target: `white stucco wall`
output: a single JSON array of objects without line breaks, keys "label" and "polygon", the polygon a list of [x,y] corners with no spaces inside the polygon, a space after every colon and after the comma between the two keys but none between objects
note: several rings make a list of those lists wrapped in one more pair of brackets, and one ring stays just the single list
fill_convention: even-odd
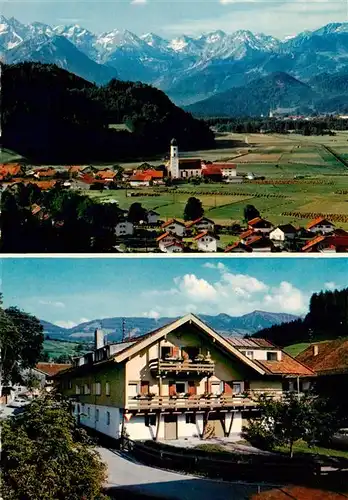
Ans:
[{"label": "white stucco wall", "polygon": [[134,231],[134,227],[132,223],[127,221],[123,222],[121,222],[116,225],[115,230],[116,236],[128,235],[132,235]]},{"label": "white stucco wall", "polygon": [[[116,439],[120,437],[121,429],[121,425],[122,421],[119,408],[89,404],[80,405],[81,411],[80,416],[80,420],[81,424],[96,430],[97,431]],[[107,412],[111,413],[110,414],[110,425],[107,424]],[[100,419],[96,420],[96,410],[99,410],[99,418]],[[87,413],[89,408],[89,414]]]},{"label": "white stucco wall", "polygon": [[199,251],[208,252],[216,252],[217,250],[217,241],[213,238],[209,236],[205,236],[197,240],[197,247]]}]

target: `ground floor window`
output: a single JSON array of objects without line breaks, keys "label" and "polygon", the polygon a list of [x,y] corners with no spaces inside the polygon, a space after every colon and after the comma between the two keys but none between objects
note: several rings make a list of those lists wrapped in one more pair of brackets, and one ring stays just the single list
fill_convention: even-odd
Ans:
[{"label": "ground floor window", "polygon": [[239,382],[234,382],[233,385],[233,394],[236,395],[241,394],[242,392],[242,384]]},{"label": "ground floor window", "polygon": [[147,427],[151,426],[155,426],[156,424],[156,415],[146,415],[145,418],[145,426]]},{"label": "ground floor window", "polygon": [[95,420],[98,421],[99,421],[99,409],[96,409],[95,414]]},{"label": "ground floor window", "polygon": [[110,425],[110,413],[108,410],[106,413],[106,425]]},{"label": "ground floor window", "polygon": [[176,385],[176,393],[179,394],[185,394],[187,392],[186,387],[186,382],[177,382]]},{"label": "ground floor window", "polygon": [[194,413],[190,413],[186,414],[186,424],[196,424],[196,414]]}]

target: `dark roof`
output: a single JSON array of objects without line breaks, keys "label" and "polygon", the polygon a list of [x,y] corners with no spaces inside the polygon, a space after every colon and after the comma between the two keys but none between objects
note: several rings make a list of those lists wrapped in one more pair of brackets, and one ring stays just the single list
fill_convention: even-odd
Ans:
[{"label": "dark roof", "polygon": [[[297,360],[305,364],[312,369],[319,375],[331,374],[348,373],[348,338],[344,338],[311,345],[297,356]],[[318,350],[318,354],[314,356],[314,345],[316,345]]]},{"label": "dark roof", "polygon": [[285,225],[280,225],[277,227],[285,233],[297,233],[297,229],[294,226],[290,224],[283,224]]},{"label": "dark roof", "polygon": [[178,144],[176,139],[174,138],[172,139],[170,144],[173,146],[177,146]]}]

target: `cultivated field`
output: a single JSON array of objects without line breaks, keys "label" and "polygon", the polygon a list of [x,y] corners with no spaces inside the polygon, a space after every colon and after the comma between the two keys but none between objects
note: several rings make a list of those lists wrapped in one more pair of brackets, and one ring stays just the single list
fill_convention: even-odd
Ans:
[{"label": "cultivated field", "polygon": [[[184,153],[180,156],[201,158],[207,160],[232,160],[237,163],[239,174],[252,172],[257,176],[265,176],[266,183],[249,182],[236,185],[214,184],[194,186],[188,183],[177,188],[177,193],[167,192],[155,197],[127,197],[124,190],[105,193],[90,192],[91,196],[105,200],[109,198],[117,200],[121,208],[126,208],[136,201],[141,203],[145,208],[157,210],[164,220],[173,217],[182,217],[185,204],[189,196],[196,196],[201,199],[207,216],[212,218],[218,223],[242,222],[245,204],[254,204],[263,216],[275,223],[291,223],[302,226],[311,219],[300,216],[302,214],[328,213],[348,216],[348,167],[339,159],[348,160],[348,132],[341,132],[334,136],[313,137],[251,134],[251,135],[226,134],[218,138],[218,149],[210,151],[199,151]],[[338,226],[348,229],[348,223],[337,223]],[[124,167],[136,166],[139,164],[123,164]],[[160,160],[153,160],[151,164],[161,164]],[[332,149],[340,159],[329,151],[326,146]],[[146,187],[143,192],[153,190]],[[281,215],[286,212],[292,215]]]}]

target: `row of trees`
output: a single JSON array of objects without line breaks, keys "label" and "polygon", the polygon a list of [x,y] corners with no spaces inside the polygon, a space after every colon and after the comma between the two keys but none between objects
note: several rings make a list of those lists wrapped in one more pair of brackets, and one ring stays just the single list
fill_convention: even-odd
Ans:
[{"label": "row of trees", "polygon": [[285,134],[291,131],[305,135],[316,135],[331,134],[335,131],[347,130],[348,126],[348,119],[338,119],[330,116],[325,118],[317,118],[313,117],[309,120],[280,120],[269,118],[242,118],[215,118],[205,119],[209,126],[213,127],[219,132],[252,133],[258,133],[263,130],[272,133],[276,133]]}]

